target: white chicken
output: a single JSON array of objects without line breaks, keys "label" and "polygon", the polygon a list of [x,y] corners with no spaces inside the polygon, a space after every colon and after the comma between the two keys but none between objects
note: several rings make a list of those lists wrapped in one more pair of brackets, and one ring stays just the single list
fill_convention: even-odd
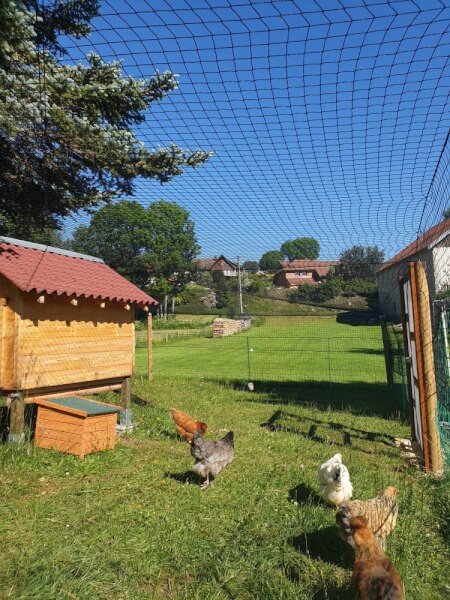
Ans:
[{"label": "white chicken", "polygon": [[353,487],[350,481],[350,477],[348,469],[342,462],[342,455],[338,453],[322,464],[319,469],[319,480],[321,487],[320,493],[324,501],[330,505],[338,506],[352,497]]}]

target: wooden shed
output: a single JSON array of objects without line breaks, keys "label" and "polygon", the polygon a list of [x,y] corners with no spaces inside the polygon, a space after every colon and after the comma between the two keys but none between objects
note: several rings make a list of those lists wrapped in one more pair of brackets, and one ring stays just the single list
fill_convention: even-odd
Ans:
[{"label": "wooden shed", "polygon": [[15,239],[0,237],[0,394],[7,395],[18,391],[30,403],[35,398],[49,398],[123,388],[123,410],[129,410],[129,379],[134,370],[135,337],[134,322],[134,307],[138,306],[147,311],[150,305],[158,303],[97,258]]}]

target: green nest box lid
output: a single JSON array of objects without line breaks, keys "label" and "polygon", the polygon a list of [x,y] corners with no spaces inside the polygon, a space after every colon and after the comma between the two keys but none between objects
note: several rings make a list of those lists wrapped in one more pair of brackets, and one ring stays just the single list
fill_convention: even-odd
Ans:
[{"label": "green nest box lid", "polygon": [[67,409],[70,411],[80,411],[86,413],[86,416],[92,416],[96,415],[109,414],[120,411],[120,407],[116,407],[111,405],[101,403],[77,397],[65,397],[61,398],[56,398],[48,399],[46,403],[54,405],[63,409]]}]

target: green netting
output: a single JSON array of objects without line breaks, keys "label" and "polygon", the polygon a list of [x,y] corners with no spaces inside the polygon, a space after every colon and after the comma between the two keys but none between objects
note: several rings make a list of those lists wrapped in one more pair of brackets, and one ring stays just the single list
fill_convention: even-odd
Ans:
[{"label": "green netting", "polygon": [[436,333],[434,337],[434,349],[437,395],[438,399],[437,412],[441,442],[442,447],[445,454],[447,463],[450,464],[450,398],[449,339],[448,335],[450,323],[450,306],[442,306],[439,310],[436,328]]}]

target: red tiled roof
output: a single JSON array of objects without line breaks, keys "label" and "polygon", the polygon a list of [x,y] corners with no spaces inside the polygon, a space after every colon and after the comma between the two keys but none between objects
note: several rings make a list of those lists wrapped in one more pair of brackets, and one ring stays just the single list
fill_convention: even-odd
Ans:
[{"label": "red tiled roof", "polygon": [[114,301],[120,301],[142,305],[158,304],[158,302],[131,283],[101,261],[82,255],[75,255],[71,256],[63,250],[47,248],[43,251],[44,246],[34,245],[18,240],[5,241],[0,238],[0,273],[4,276],[23,292],[35,291],[39,293],[54,294],[59,295],[63,294],[96,298]]},{"label": "red tiled roof", "polygon": [[339,260],[329,261],[314,261],[306,259],[298,259],[300,260],[286,261],[280,261],[281,270],[282,272],[307,271],[315,271],[319,277],[325,277],[329,272],[331,267],[339,264]]},{"label": "red tiled roof", "polygon": [[404,260],[429,247],[433,247],[434,244],[438,242],[440,238],[446,234],[446,233],[450,235],[450,218],[439,223],[425,232],[423,235],[415,240],[393,257],[384,263],[379,267],[378,272],[385,270],[395,264]]},{"label": "red tiled roof", "polygon": [[202,258],[198,258],[200,259],[193,259],[192,263],[195,263],[199,270],[209,270],[216,261],[216,259]]},{"label": "red tiled roof", "polygon": [[224,261],[227,264],[233,269],[237,270],[237,264],[232,262],[222,255],[217,258],[203,258],[193,259],[192,263],[195,263],[200,270],[210,270],[217,264],[218,270],[222,270],[221,269],[220,261]]}]

